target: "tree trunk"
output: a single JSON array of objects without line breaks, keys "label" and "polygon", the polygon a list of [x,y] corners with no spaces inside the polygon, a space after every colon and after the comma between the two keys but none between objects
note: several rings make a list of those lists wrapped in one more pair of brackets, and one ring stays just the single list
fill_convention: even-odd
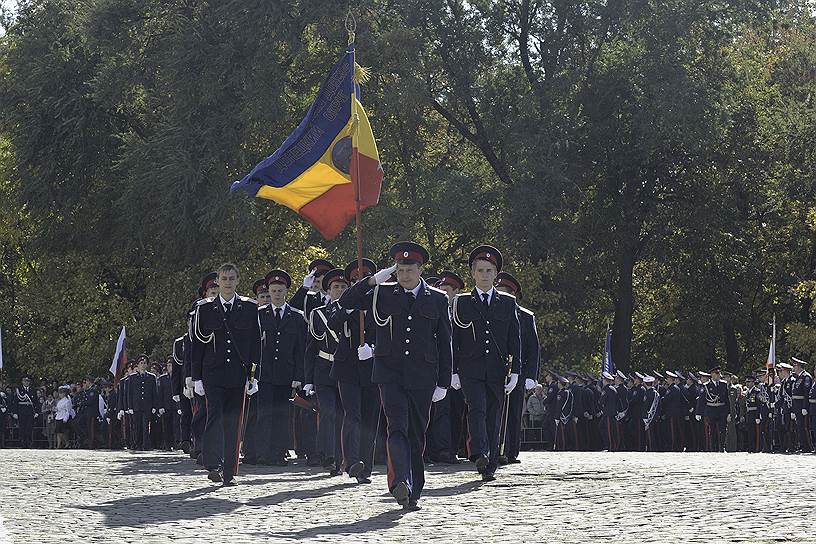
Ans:
[{"label": "tree trunk", "polygon": [[741,369],[737,339],[733,320],[730,317],[723,320],[723,328],[726,356],[726,368],[729,372],[736,373]]},{"label": "tree trunk", "polygon": [[612,354],[613,362],[616,368],[626,371],[630,368],[630,361],[632,336],[632,321],[634,308],[633,275],[636,250],[634,244],[622,244],[620,256],[618,262],[618,278],[614,303],[615,307],[612,335]]}]

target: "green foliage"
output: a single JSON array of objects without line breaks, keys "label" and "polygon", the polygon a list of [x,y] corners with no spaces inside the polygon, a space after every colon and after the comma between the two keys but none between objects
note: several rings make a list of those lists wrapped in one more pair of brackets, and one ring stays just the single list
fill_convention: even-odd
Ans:
[{"label": "green foliage", "polygon": [[[815,162],[816,30],[811,2],[727,2],[713,0],[542,2],[531,0],[406,0],[398,3],[373,0],[357,11],[359,62],[373,72],[362,93],[378,142],[386,179],[380,205],[365,212],[365,252],[379,263],[394,240],[413,238],[432,248],[432,272],[451,267],[466,276],[467,253],[478,242],[491,242],[504,249],[507,265],[524,283],[523,304],[536,312],[546,366],[598,369],[606,326],[612,323],[614,360],[623,368],[700,367],[716,361],[735,371],[755,368],[767,354],[768,321],[778,315],[781,356],[816,354],[813,301],[816,296]],[[180,333],[200,276],[228,259],[241,265],[243,290],[272,267],[286,268],[298,282],[309,259],[326,255],[342,266],[356,254],[352,227],[328,244],[289,209],[228,192],[229,184],[274,150],[302,117],[328,69],[345,45],[344,6],[328,0],[254,3],[138,0],[23,0],[0,42],[0,317],[8,371],[63,378],[106,371],[120,325],[127,325],[130,350],[162,358]]]}]

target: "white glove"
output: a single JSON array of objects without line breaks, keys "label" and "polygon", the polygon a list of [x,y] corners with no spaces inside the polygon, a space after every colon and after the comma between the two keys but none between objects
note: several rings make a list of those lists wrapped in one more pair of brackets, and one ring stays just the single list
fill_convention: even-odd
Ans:
[{"label": "white glove", "polygon": [[374,274],[374,279],[376,284],[380,284],[388,281],[392,275],[396,270],[397,266],[396,263],[390,267],[381,270]]},{"label": "white glove", "polygon": [[701,421],[702,417],[701,415],[696,415],[695,418],[697,421]]},{"label": "white glove", "polygon": [[518,382],[518,373],[511,373],[509,377],[506,382],[504,389],[506,394],[510,394],[516,386]]},{"label": "white glove", "polygon": [[174,395],[172,398],[173,401],[178,403],[179,401],[180,403],[180,396],[178,395]]},{"label": "white glove", "polygon": [[128,409],[127,412],[129,415],[133,415],[134,414],[134,410],[132,409]]},{"label": "white glove", "polygon": [[447,391],[447,389],[443,388],[437,386],[434,391],[433,395],[432,396],[432,402],[438,402],[444,399],[446,395]]},{"label": "white glove", "polygon": [[309,289],[313,286],[315,279],[315,275],[316,269],[315,269],[303,278],[303,282],[302,283],[305,288]]},{"label": "white glove", "polygon": [[755,419],[755,422],[758,426],[760,423],[760,419]]},{"label": "white glove", "polygon": [[3,408],[0,408],[0,413],[4,413],[6,412],[6,408],[5,407],[1,407]]},{"label": "white glove", "polygon": [[185,386],[183,390],[183,394],[186,398],[191,399],[194,397],[194,393],[192,389]]},{"label": "white glove", "polygon": [[644,424],[647,424],[648,423],[648,419],[644,419],[642,420]]},{"label": "white glove", "polygon": [[194,383],[191,377],[186,377],[185,380],[185,387],[186,387],[192,391],[193,391]]},{"label": "white glove", "polygon": [[15,420],[19,418],[18,414],[13,414],[13,419],[15,419]]},{"label": "white glove", "polygon": [[125,410],[120,410],[117,415],[117,418],[118,420],[122,420],[125,412],[123,411]]},{"label": "white glove", "polygon": [[807,409],[802,409],[801,412],[803,416],[807,416],[808,414],[808,413]]},{"label": "white glove", "polygon": [[105,418],[106,421],[109,425],[110,423],[110,418]]},{"label": "white glove", "polygon": [[200,396],[204,396],[205,395],[205,391],[202,380],[196,380],[193,385],[194,385],[194,392]]},{"label": "white glove", "polygon": [[259,388],[259,383],[257,379],[253,379],[251,383],[252,384],[247,383],[248,388],[247,391],[247,396],[251,396],[258,392]]},{"label": "white glove", "polygon": [[455,373],[451,375],[451,387],[455,390],[460,390],[461,388],[461,384],[460,379],[458,373]]},{"label": "white glove", "polygon": [[367,360],[373,357],[373,351],[371,347],[368,343],[365,343],[357,348],[358,354],[358,359],[361,361]]},{"label": "white glove", "polygon": [[533,389],[537,385],[538,385],[536,381],[529,378],[525,379],[525,390],[529,391],[529,390]]},{"label": "white glove", "polygon": [[314,385],[310,383],[306,383],[303,388],[303,392],[308,396],[312,395],[314,392]]},{"label": "white glove", "polygon": [[301,385],[302,385],[300,381],[292,381],[291,386],[292,389],[296,389],[301,387]]},{"label": "white glove", "polygon": [[165,411],[165,409],[164,408],[160,408],[158,411],[159,415],[162,416],[164,415]]},{"label": "white glove", "polygon": [[180,409],[177,410],[178,415],[182,415],[182,410]]},{"label": "white glove", "polygon": [[791,420],[794,421],[796,420],[796,414],[792,412],[791,415]]},{"label": "white glove", "polygon": [[626,414],[625,412],[618,412],[616,417],[617,417],[618,420],[620,420],[624,418]]},{"label": "white glove", "polygon": [[156,411],[158,411],[154,408],[152,408],[151,411],[152,414],[156,414]]}]

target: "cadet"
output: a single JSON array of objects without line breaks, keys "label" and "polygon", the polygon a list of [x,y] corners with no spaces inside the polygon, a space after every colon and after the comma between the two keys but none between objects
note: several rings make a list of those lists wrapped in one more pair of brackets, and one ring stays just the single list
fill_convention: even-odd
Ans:
[{"label": "cadet", "polygon": [[618,412],[618,392],[613,383],[615,379],[613,375],[608,372],[603,372],[602,376],[603,380],[603,385],[601,401],[602,413],[602,426],[603,448],[606,451],[616,451],[618,442],[618,428],[616,419]]},{"label": "cadet", "polygon": [[745,420],[747,440],[747,452],[757,453],[761,451],[761,416],[759,408],[760,402],[760,390],[756,387],[755,378],[752,374],[745,377],[745,383],[746,389],[744,393],[746,407],[745,410]]},{"label": "cadet", "polygon": [[[315,307],[309,318],[309,335],[304,362],[305,370],[305,382],[304,391],[307,395],[316,392],[320,410],[317,433],[317,453],[321,458],[322,466],[329,469],[331,476],[341,475],[342,453],[340,443],[341,419],[342,406],[336,379],[331,376],[332,365],[339,341],[339,336],[327,323],[333,312],[341,311],[337,305]],[[343,269],[338,268],[326,272],[322,280],[322,289],[328,293],[329,302],[338,300],[349,285]]]},{"label": "cadet", "polygon": [[813,453],[813,446],[809,431],[810,427],[809,416],[809,405],[808,398],[813,382],[813,378],[805,369],[806,363],[792,356],[795,379],[792,391],[792,417],[795,418],[799,444],[799,451],[807,453]]},{"label": "cadet", "polygon": [[40,406],[39,401],[35,392],[31,385],[31,381],[30,377],[26,376],[22,378],[21,384],[15,390],[13,409],[13,418],[17,420],[19,428],[21,447],[26,448],[31,448],[33,444],[33,424],[40,411]]},{"label": "cadet", "polygon": [[[379,394],[376,385],[372,382],[373,358],[373,344],[375,332],[374,317],[369,307],[348,312],[339,308],[330,314],[328,325],[336,334],[339,340],[331,367],[330,376],[336,380],[342,405],[342,469],[360,484],[369,484],[374,460],[374,451],[377,434],[380,409]],[[345,266],[344,277],[350,285],[364,276],[374,275],[377,266],[370,259],[362,259],[362,270],[356,259]],[[361,343],[360,316],[364,318],[364,331],[365,341]]]},{"label": "cadet", "polygon": [[[466,447],[467,434],[465,417],[466,407],[460,383],[452,380],[451,386],[444,398],[432,405],[430,421],[426,438],[427,442],[426,453],[428,460],[435,463],[458,464],[459,460],[457,455],[461,447]],[[447,294],[449,305],[449,313],[455,297],[464,287],[464,281],[454,272],[446,270],[440,273],[440,277],[435,286]]]},{"label": "cadet", "polygon": [[645,389],[641,417],[644,429],[645,447],[645,451],[656,451],[656,440],[654,424],[659,411],[660,396],[658,391],[654,387],[656,379],[652,376],[648,375],[643,378]]},{"label": "cadet", "polygon": [[176,447],[188,455],[191,450],[191,426],[192,412],[191,399],[193,392],[188,390],[185,384],[185,376],[184,353],[185,347],[189,342],[187,332],[183,336],[175,339],[172,350],[173,370],[171,374],[172,390],[178,416],[178,426],[179,434],[177,438]]},{"label": "cadet", "polygon": [[174,424],[177,404],[173,399],[172,379],[173,365],[173,358],[170,356],[164,366],[164,372],[158,376],[157,382],[158,390],[158,415],[160,419],[162,434],[160,441],[160,447],[165,451],[170,451],[173,447],[175,443],[174,438]]},{"label": "cadet", "polygon": [[[370,306],[375,320],[376,330],[372,381],[378,385],[387,423],[388,486],[392,495],[404,509],[416,510],[425,482],[423,454],[431,402],[443,399],[451,382],[451,345],[447,298],[443,292],[427,285],[421,278],[422,268],[429,258],[427,250],[414,242],[399,242],[391,247],[389,253],[396,264],[358,282],[344,294],[339,303],[345,309],[364,309]],[[396,271],[397,283],[385,283]]]},{"label": "cadet", "polygon": [[642,416],[645,399],[645,387],[643,383],[644,376],[638,372],[634,372],[632,375],[633,386],[627,392],[628,399],[627,438],[626,444],[629,451],[643,451],[644,445]]},{"label": "cadet", "polygon": [[146,355],[140,355],[137,359],[137,373],[132,375],[129,380],[128,402],[129,412],[132,416],[134,436],[133,440],[134,450],[150,450],[149,435],[149,428],[151,416],[157,412],[158,394],[156,376],[147,371],[148,359]]},{"label": "cadet", "polygon": [[666,446],[669,451],[680,452],[684,451],[685,447],[684,419],[688,412],[688,403],[679,385],[680,378],[676,373],[669,371],[665,372],[668,382],[667,390],[662,402],[664,407],[663,413],[667,419],[669,431]]},{"label": "cadet", "polygon": [[192,414],[191,423],[192,443],[191,458],[196,459],[197,464],[204,466],[203,452],[204,436],[207,418],[207,404],[204,395],[198,394],[194,388],[192,366],[193,353],[192,344],[194,336],[193,331],[193,320],[198,303],[204,300],[214,300],[218,297],[219,289],[216,272],[210,272],[203,277],[198,292],[199,299],[193,305],[188,315],[188,336],[184,351],[185,382],[188,393],[191,397],[191,408]]},{"label": "cadet", "polygon": [[303,280],[302,285],[291,298],[289,301],[290,306],[304,312],[304,319],[308,320],[312,310],[318,307],[323,306],[329,303],[329,299],[328,295],[322,286],[324,277],[327,272],[336,268],[332,263],[325,259],[317,259],[310,262],[307,268],[308,273]]},{"label": "cadet", "polygon": [[777,421],[776,428],[778,439],[777,443],[782,452],[793,452],[797,450],[796,415],[793,409],[793,392],[796,379],[791,373],[793,366],[787,363],[781,363],[777,365],[779,376],[779,394],[777,395],[775,416]]},{"label": "cadet", "polygon": [[295,389],[299,389],[303,382],[303,366],[306,338],[306,326],[301,312],[286,303],[286,296],[291,284],[291,278],[287,272],[277,269],[269,272],[264,279],[269,303],[258,308],[262,346],[262,353],[256,375],[260,389],[253,397],[257,412],[246,432],[244,463],[285,466],[289,463],[286,458],[290,441],[289,422],[289,401]]},{"label": "cadet", "polygon": [[565,427],[573,421],[573,415],[574,401],[573,394],[569,388],[570,382],[566,377],[555,375],[558,386],[558,392],[556,396],[554,404],[556,409],[554,413],[555,433],[555,442],[554,446],[556,451],[565,451],[569,448],[568,439],[568,435]]},{"label": "cadet", "polygon": [[237,295],[235,290],[239,282],[239,270],[233,263],[221,264],[217,272],[219,295],[212,299],[203,299],[197,303],[193,323],[191,370],[195,392],[206,397],[207,417],[203,440],[203,461],[212,482],[223,482],[224,486],[235,485],[234,476],[236,469],[240,413],[245,391],[249,396],[257,391],[257,381],[251,384],[247,383],[248,372],[252,365],[258,363],[260,355],[260,337],[257,303],[252,299]]},{"label": "cadet", "polygon": [[270,296],[267,283],[265,278],[261,278],[254,282],[252,290],[257,304],[259,308],[270,303]]},{"label": "cadet", "polygon": [[459,380],[468,406],[468,426],[470,437],[470,457],[484,481],[493,481],[498,464],[502,408],[512,390],[516,387],[521,366],[521,344],[515,297],[494,289],[494,282],[502,267],[502,256],[496,248],[484,245],[474,248],[469,257],[469,267],[476,286],[471,293],[457,295],[452,309],[453,369],[453,381]]},{"label": "cadet", "polygon": [[[517,315],[519,320],[521,348],[521,370],[519,380],[524,380],[524,387],[515,387],[509,397],[507,428],[506,437],[502,437],[505,443],[504,457],[508,463],[519,463],[518,457],[521,445],[522,431],[522,417],[525,400],[525,392],[533,389],[537,384],[539,369],[540,346],[536,327],[535,316],[532,311],[517,305]],[[521,297],[522,291],[520,284],[512,275],[506,272],[500,272],[496,279],[496,289],[514,296],[517,299]]]},{"label": "cadet", "polygon": [[725,437],[726,425],[730,418],[730,403],[727,383],[720,380],[721,374],[721,367],[716,367],[710,370],[711,381],[703,385],[702,395],[705,400],[705,415],[709,437],[710,451],[723,452],[725,447]]}]

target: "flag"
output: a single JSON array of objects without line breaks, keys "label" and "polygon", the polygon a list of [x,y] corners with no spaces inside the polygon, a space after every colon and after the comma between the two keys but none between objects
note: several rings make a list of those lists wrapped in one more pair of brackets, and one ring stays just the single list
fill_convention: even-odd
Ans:
[{"label": "flag", "polygon": [[615,375],[616,371],[613,361],[612,357],[611,344],[612,336],[611,329],[608,327],[605,341],[603,358],[602,365],[602,372],[607,372],[610,374]]},{"label": "flag", "polygon": [[776,332],[775,315],[774,315],[772,327],[772,335],[766,367],[770,369],[775,367],[776,357]]},{"label": "flag", "polygon": [[114,377],[114,382],[117,384],[126,365],[127,358],[126,343],[126,330],[123,325],[118,339],[114,356],[109,370]]},{"label": "flag", "polygon": [[3,358],[2,339],[2,328],[0,328],[0,370],[2,370],[3,366]]},{"label": "flag", "polygon": [[378,204],[383,174],[372,130],[360,100],[359,81],[365,78],[365,71],[355,65],[353,43],[348,48],[331,70],[303,120],[276,151],[257,165],[248,175],[232,184],[231,191],[242,189],[250,195],[271,200],[288,207],[306,219],[327,239],[335,238],[356,215],[355,184],[359,187],[360,210]]}]

